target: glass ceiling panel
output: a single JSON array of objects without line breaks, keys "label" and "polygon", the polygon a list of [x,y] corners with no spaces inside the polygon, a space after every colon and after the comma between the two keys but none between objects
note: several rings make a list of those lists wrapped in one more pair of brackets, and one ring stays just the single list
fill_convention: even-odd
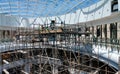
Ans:
[{"label": "glass ceiling panel", "polygon": [[35,16],[41,17],[52,16],[60,15],[76,11],[76,10],[84,8],[89,6],[100,1],[101,0],[0,0],[0,11],[1,9],[0,13],[5,13],[13,15],[15,14],[16,15],[18,14],[19,16],[23,16],[23,14],[29,16],[29,15],[31,16],[32,14],[33,18]]}]

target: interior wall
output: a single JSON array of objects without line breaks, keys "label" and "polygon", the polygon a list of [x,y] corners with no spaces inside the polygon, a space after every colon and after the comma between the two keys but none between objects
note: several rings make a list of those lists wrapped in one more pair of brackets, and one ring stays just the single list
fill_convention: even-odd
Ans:
[{"label": "interior wall", "polygon": [[[65,21],[66,24],[73,24],[77,23],[90,21],[103,18],[111,15],[111,0],[101,0],[100,2],[96,3],[89,7],[87,7],[81,10],[82,9],[77,10],[76,12],[70,13],[63,15],[55,16],[51,17],[47,17],[48,21],[49,23],[50,21],[50,19],[57,19],[55,20],[60,21],[63,20],[61,21]],[[46,17],[41,17],[41,19],[46,19]],[[43,23],[41,20],[38,22]],[[61,19],[61,20],[58,19],[58,17]]]},{"label": "interior wall", "polygon": [[[49,23],[52,21],[50,20],[55,20],[60,23],[61,21],[66,23],[67,24],[71,24],[84,23],[87,25],[97,25],[110,23],[119,21],[119,17],[120,18],[118,15],[119,15],[119,11],[118,14],[117,15],[115,12],[115,17],[113,13],[111,13],[111,2],[112,0],[101,0],[101,1],[97,3],[92,5],[92,6],[82,9],[82,10],[80,9],[73,13],[70,13],[63,15],[48,17],[44,17],[38,18],[35,22],[35,24],[40,24]],[[120,0],[118,0],[119,4],[119,9],[120,11]],[[88,21],[92,21],[94,22],[87,23],[85,22],[90,22]],[[105,4],[103,4],[104,2],[105,1]],[[95,11],[92,11],[93,10]],[[88,13],[85,13],[86,12]]]},{"label": "interior wall", "polygon": [[118,0],[118,9],[120,12],[120,0]]},{"label": "interior wall", "polygon": [[[113,24],[111,23],[107,24],[106,23],[107,31],[107,36],[105,36],[104,29],[105,31],[104,27],[105,29],[105,24],[99,25],[94,26],[94,36],[97,37],[97,27],[102,27],[102,28],[101,31],[102,29],[101,34],[103,34],[98,37],[100,38],[104,38],[102,39],[109,38],[107,39],[113,38],[111,36],[112,32],[110,31],[111,27],[110,29],[110,24]],[[120,39],[120,22],[116,22],[118,23],[114,22],[112,23],[117,24],[117,30],[116,28],[117,32],[117,38],[115,39]],[[92,27],[92,26],[91,25],[91,27]]]},{"label": "interior wall", "polygon": [[[84,9],[83,10],[84,17],[85,15],[87,19],[87,21],[89,21],[102,18],[110,15],[111,13],[111,0],[101,0],[101,1],[91,6]],[[83,20],[82,22],[84,22]],[[105,3],[104,4],[104,2],[105,2]],[[86,14],[84,14],[84,13],[85,13]]]},{"label": "interior wall", "polygon": [[[22,20],[21,18],[10,16],[6,16],[2,14],[0,14],[0,25],[9,26],[7,25],[12,26],[21,26],[23,27],[25,25],[29,26],[30,25],[33,23],[36,24],[42,24],[49,23],[52,21],[50,20],[55,20],[60,23],[61,21],[66,23],[67,24],[73,24],[85,22],[99,19],[109,16],[111,16],[111,0],[104,0],[99,1],[101,2],[96,3],[89,7],[82,9],[82,10],[80,9],[73,13],[69,13],[64,15],[55,16],[51,17],[45,17],[37,18],[37,19],[36,21],[35,18],[31,18],[27,20],[26,19]],[[93,23],[88,23],[93,25],[95,24],[99,24],[98,23],[100,24],[105,23],[107,22],[103,20],[98,22],[97,21]],[[120,9],[120,0],[118,0],[119,6],[119,11]],[[103,1],[107,1],[106,2],[104,5],[103,3],[105,2]],[[118,19],[117,17],[115,20]],[[103,6],[101,6],[102,4],[103,4]],[[88,13],[83,13],[86,12]],[[34,19],[35,21],[34,23]],[[95,11],[92,11],[93,10]]]},{"label": "interior wall", "polygon": [[18,17],[12,16],[5,16],[5,14],[0,14],[0,26],[15,26],[13,27],[18,26],[19,26],[19,22],[20,22]]}]

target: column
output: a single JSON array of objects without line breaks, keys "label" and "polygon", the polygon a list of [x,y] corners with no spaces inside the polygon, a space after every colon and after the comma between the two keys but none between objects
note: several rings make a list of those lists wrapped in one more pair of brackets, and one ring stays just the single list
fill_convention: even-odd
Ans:
[{"label": "column", "polygon": [[97,26],[94,26],[94,36],[97,37],[96,33],[97,31]]},{"label": "column", "polygon": [[117,38],[120,39],[120,22],[118,22],[117,25]]},{"label": "column", "polygon": [[110,38],[110,24],[107,24],[107,38]]}]

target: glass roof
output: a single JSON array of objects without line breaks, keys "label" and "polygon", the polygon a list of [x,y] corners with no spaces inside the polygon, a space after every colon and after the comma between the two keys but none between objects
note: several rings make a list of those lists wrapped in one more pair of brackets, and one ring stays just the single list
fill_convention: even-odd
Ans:
[{"label": "glass roof", "polygon": [[101,0],[0,0],[0,13],[3,13],[9,15],[23,16],[26,17],[24,16],[37,17],[44,17],[53,16],[60,15],[72,12],[75,12],[76,10],[84,8],[89,6]]}]

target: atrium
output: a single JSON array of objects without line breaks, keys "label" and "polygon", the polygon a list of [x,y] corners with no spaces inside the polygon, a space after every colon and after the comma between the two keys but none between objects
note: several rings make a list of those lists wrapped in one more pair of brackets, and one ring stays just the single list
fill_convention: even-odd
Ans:
[{"label": "atrium", "polygon": [[0,74],[120,74],[120,0],[0,0]]}]

